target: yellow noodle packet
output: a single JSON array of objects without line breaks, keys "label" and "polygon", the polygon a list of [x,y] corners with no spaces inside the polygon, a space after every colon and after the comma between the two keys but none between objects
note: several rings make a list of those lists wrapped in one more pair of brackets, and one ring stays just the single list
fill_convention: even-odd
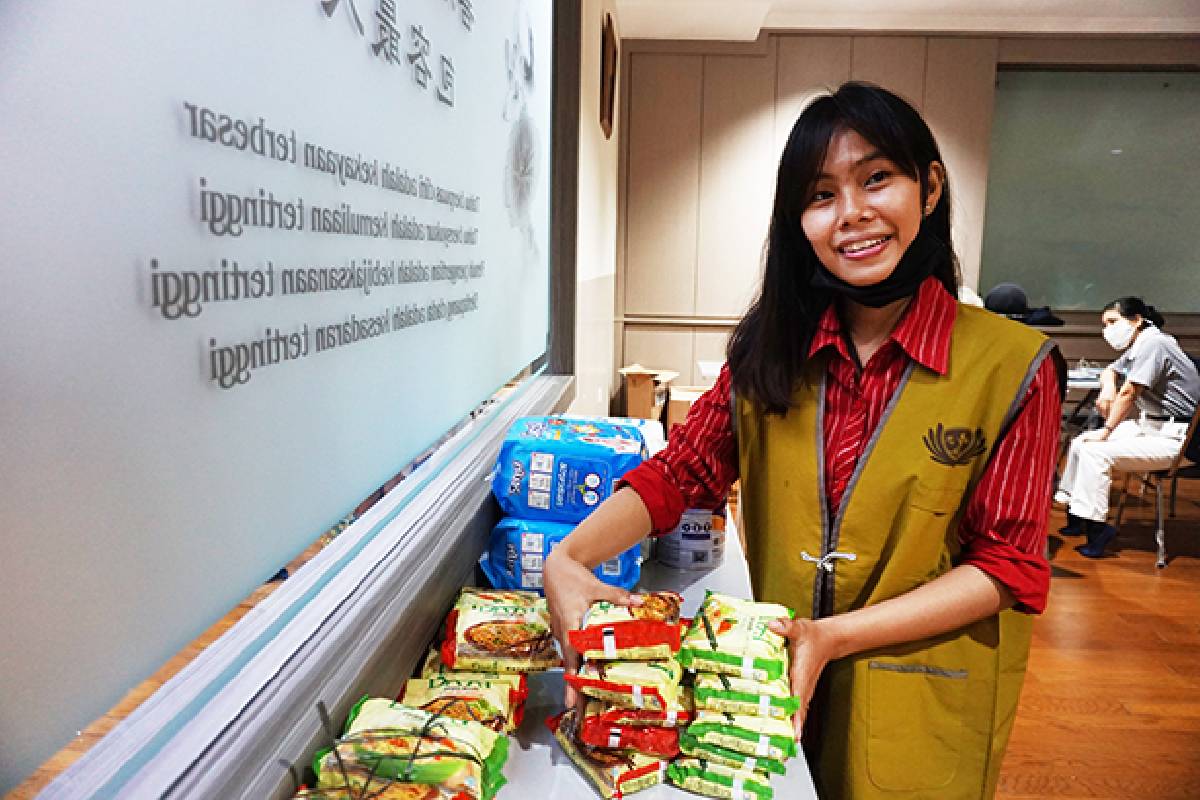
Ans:
[{"label": "yellow noodle packet", "polygon": [[792,695],[789,680],[785,677],[767,681],[758,681],[720,673],[697,673],[694,686],[694,695],[697,708],[740,714],[766,716],[782,719],[790,719],[800,707],[800,700]]},{"label": "yellow noodle packet", "polygon": [[748,755],[784,760],[796,754],[795,731],[792,722],[770,717],[743,715],[698,710],[694,721],[686,731],[699,742],[713,744]]},{"label": "yellow noodle packet", "polygon": [[512,732],[519,724],[519,720],[514,720],[511,686],[503,683],[470,681],[462,682],[438,678],[424,679],[418,678],[407,681],[399,700],[406,705],[444,716],[478,722],[497,732]]},{"label": "yellow noodle packet", "polygon": [[575,709],[570,709],[546,721],[566,755],[589,777],[605,800],[619,798],[664,782],[668,760],[630,750],[618,750],[592,747],[578,742]]},{"label": "yellow noodle packet", "polygon": [[602,700],[618,707],[662,711],[680,707],[681,701],[680,681],[682,677],[682,666],[673,659],[659,661],[612,661],[585,662],[577,674],[563,676],[566,682],[586,696]]},{"label": "yellow noodle packet", "polygon": [[682,642],[678,657],[683,666],[697,672],[718,672],[761,681],[778,679],[787,673],[788,655],[786,639],[767,628],[773,619],[793,617],[793,612],[785,606],[772,603],[762,603],[736,598],[709,591]]},{"label": "yellow noodle packet", "polygon": [[450,669],[504,672],[514,673],[545,670],[557,666],[561,663],[551,631],[549,611],[544,599],[528,592],[483,590],[467,587],[463,592],[447,619],[445,637],[441,651],[442,662]]},{"label": "yellow noodle packet", "polygon": [[735,769],[715,762],[692,758],[683,758],[668,766],[668,775],[670,782],[684,789],[710,797],[728,800],[771,800],[773,792],[769,784],[769,776],[759,772]]}]

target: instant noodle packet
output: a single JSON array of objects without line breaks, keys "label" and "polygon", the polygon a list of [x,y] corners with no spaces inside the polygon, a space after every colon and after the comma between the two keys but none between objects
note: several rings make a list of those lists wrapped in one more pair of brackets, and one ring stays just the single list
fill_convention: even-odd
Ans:
[{"label": "instant noodle packet", "polygon": [[770,717],[751,716],[698,710],[694,721],[687,730],[698,742],[717,745],[736,752],[761,758],[770,758],[782,761],[796,754],[795,730],[791,722]]},{"label": "instant noodle packet", "polygon": [[791,694],[789,681],[783,677],[773,680],[762,682],[721,673],[697,673],[694,686],[694,695],[697,708],[715,711],[723,711],[736,714],[767,716],[783,719],[790,719],[799,709],[800,701]]},{"label": "instant noodle packet", "polygon": [[[313,765],[318,776],[317,789],[343,789],[348,786],[360,793],[368,786],[388,789],[398,797],[454,798],[458,800],[488,800],[505,784],[502,768],[507,758],[508,739],[476,722],[459,720],[405,706],[383,698],[364,698],[351,712],[346,733],[333,749],[318,754]],[[429,787],[423,794],[417,786]]]},{"label": "instant noodle packet", "polygon": [[679,650],[681,633],[680,609],[682,596],[674,592],[663,591],[644,594],[642,605],[626,607],[603,601],[593,604],[584,617],[581,629],[567,632],[570,645],[585,659],[628,660],[652,660],[669,658]]},{"label": "instant noodle packet", "polygon": [[578,740],[582,743],[595,747],[613,749],[632,749],[645,754],[671,758],[679,754],[679,729],[657,726],[635,726],[602,722],[603,703],[592,700],[586,704],[584,715],[578,727]]},{"label": "instant noodle packet", "polygon": [[520,713],[513,708],[510,686],[500,683],[470,681],[464,682],[452,681],[441,678],[424,679],[418,678],[408,680],[398,700],[406,705],[451,718],[478,722],[497,732],[511,732],[520,725]]},{"label": "instant noodle packet", "polygon": [[509,672],[541,671],[561,664],[551,632],[549,612],[545,600],[531,593],[518,591],[494,591],[466,588],[447,619],[441,657],[444,664],[451,669]]},{"label": "instant noodle packet", "polygon": [[578,741],[574,708],[568,710],[546,721],[565,753],[589,778],[605,800],[620,798],[664,782],[668,760],[627,750],[614,750],[591,747]]},{"label": "instant noodle packet", "polygon": [[745,771],[756,770],[766,773],[782,775],[786,774],[786,767],[783,761],[765,757],[759,758],[716,745],[702,742],[684,730],[679,737],[680,751],[685,755]]},{"label": "instant noodle packet", "polygon": [[671,764],[668,769],[668,777],[672,783],[689,791],[711,797],[732,800],[771,800],[773,793],[767,776],[761,773],[734,769],[717,763],[700,759],[686,758]]},{"label": "instant noodle packet", "polygon": [[694,716],[691,687],[681,686],[679,692],[679,704],[675,707],[669,707],[663,710],[637,709],[610,706],[602,701],[590,699],[585,708],[585,722],[591,718],[603,725],[626,725],[631,726],[672,728],[686,726]]},{"label": "instant noodle packet", "polygon": [[434,646],[428,651],[419,677],[424,678],[440,677],[453,681],[472,681],[505,683],[511,687],[514,704],[522,707],[529,694],[527,676],[523,673],[505,673],[490,671],[451,670],[445,666],[441,659],[440,647]]},{"label": "instant noodle packet", "polygon": [[683,670],[677,660],[669,660],[648,662],[638,661],[584,662],[577,675],[564,675],[565,682],[586,696],[605,701],[617,707],[661,711],[680,707],[680,682]]},{"label": "instant noodle packet", "polygon": [[788,654],[785,637],[768,630],[769,621],[779,618],[792,618],[793,612],[784,606],[772,603],[761,603],[731,597],[709,591],[683,640],[678,658],[684,666],[697,672],[718,672],[760,681],[776,680],[787,672]]}]

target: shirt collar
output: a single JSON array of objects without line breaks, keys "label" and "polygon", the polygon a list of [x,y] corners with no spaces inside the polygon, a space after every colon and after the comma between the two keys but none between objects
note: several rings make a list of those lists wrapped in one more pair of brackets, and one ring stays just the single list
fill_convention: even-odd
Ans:
[{"label": "shirt collar", "polygon": [[[939,375],[945,374],[948,365],[950,341],[958,304],[936,277],[930,276],[923,281],[912,301],[889,336],[909,357]],[[832,304],[822,313],[809,348],[809,358],[825,347],[833,347],[843,358],[851,359],[836,308]]]}]

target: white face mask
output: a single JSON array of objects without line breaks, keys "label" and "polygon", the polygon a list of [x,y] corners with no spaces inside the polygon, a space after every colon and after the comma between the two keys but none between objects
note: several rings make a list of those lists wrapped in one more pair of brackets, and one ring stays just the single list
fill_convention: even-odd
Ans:
[{"label": "white face mask", "polygon": [[1117,351],[1125,350],[1131,343],[1136,332],[1133,323],[1121,317],[1103,330],[1103,336],[1107,343]]}]

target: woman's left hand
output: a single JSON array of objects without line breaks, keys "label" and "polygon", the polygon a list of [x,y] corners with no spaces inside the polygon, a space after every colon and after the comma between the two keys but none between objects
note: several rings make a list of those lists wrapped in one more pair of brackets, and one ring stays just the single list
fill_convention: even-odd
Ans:
[{"label": "woman's left hand", "polygon": [[788,639],[791,666],[790,675],[792,694],[800,700],[800,708],[794,717],[796,741],[800,739],[810,702],[822,670],[829,661],[838,657],[836,642],[826,626],[820,621],[808,619],[775,619],[769,625],[770,629]]}]

